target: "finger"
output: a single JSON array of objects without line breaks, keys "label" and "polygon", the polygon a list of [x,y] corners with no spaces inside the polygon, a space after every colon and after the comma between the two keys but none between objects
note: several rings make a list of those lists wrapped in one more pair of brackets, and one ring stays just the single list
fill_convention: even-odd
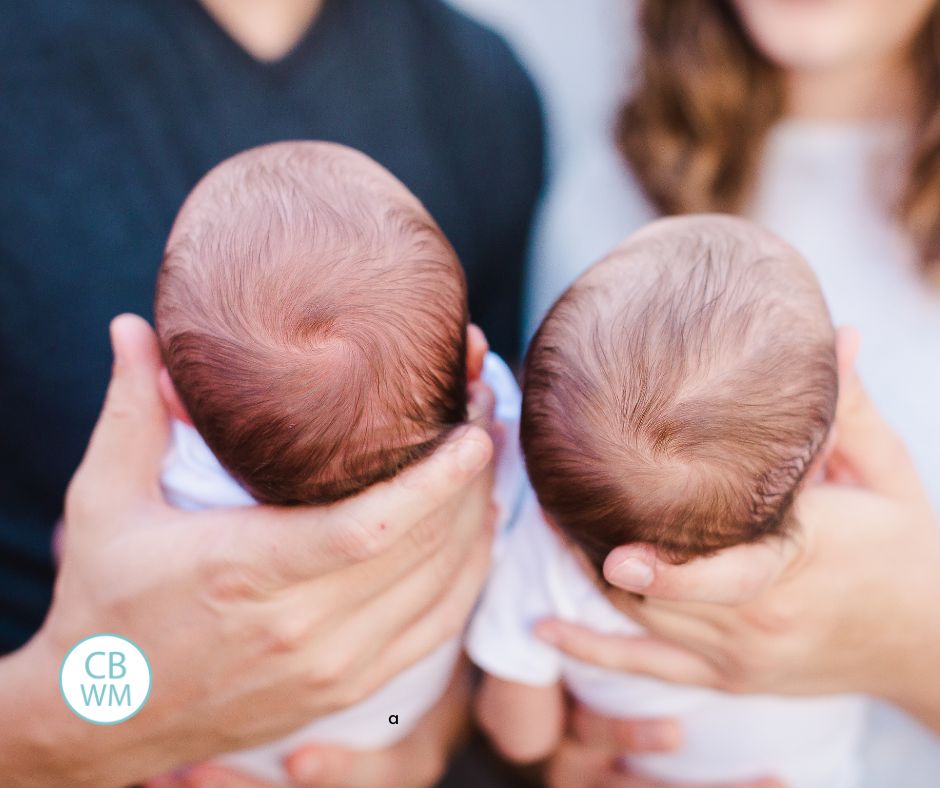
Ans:
[{"label": "finger", "polygon": [[713,666],[701,657],[679,646],[654,638],[647,637],[603,634],[577,624],[556,619],[545,619],[536,625],[537,636],[576,659],[618,672],[639,673],[672,682],[708,686],[717,684],[718,676]]},{"label": "finger", "polygon": [[[345,628],[351,642],[369,644],[357,652],[355,668],[370,673],[383,647],[391,643],[402,634],[416,630],[427,639],[428,652],[449,637],[457,635],[463,628],[473,604],[481,589],[489,567],[493,535],[491,523],[465,547],[457,545],[446,554],[436,556],[404,581],[351,617]],[[423,619],[443,607],[447,626],[431,629],[421,624]]]},{"label": "finger", "polygon": [[680,602],[647,597],[617,600],[617,605],[626,615],[658,638],[683,647],[708,658],[719,655],[731,629],[740,621],[740,613],[735,606],[694,602]]},{"label": "finger", "polygon": [[[384,604],[391,589],[429,577],[444,577],[447,583],[488,525],[495,522],[496,506],[489,503],[491,484],[488,474],[484,474],[466,489],[462,497],[411,529],[407,535],[381,556],[327,576],[312,586],[316,595],[331,594],[336,601],[336,608],[341,620],[345,620],[363,605],[371,601]],[[403,602],[401,611],[404,615],[412,607]],[[298,599],[298,604],[309,605],[302,593]],[[419,597],[411,596],[412,604],[420,603]],[[432,598],[426,598],[423,605],[429,606]],[[437,588],[434,598],[440,595]]]},{"label": "finger", "polygon": [[[111,322],[111,338],[114,356],[112,375],[102,410],[83,459],[70,488],[70,504],[80,495],[82,505],[106,506],[117,510],[129,500],[148,496],[155,503],[162,500],[159,485],[160,469],[166,449],[168,434],[168,416],[159,393],[158,380],[162,363],[156,337],[150,326],[139,316],[124,314]],[[104,522],[106,518],[82,518],[77,519]]]},{"label": "finger", "polygon": [[905,443],[879,412],[866,391],[857,373],[851,372],[842,384],[834,429],[833,459],[839,465],[847,465],[862,486],[886,495],[907,498],[925,496],[924,488]]},{"label": "finger", "polygon": [[575,704],[570,718],[571,732],[579,741],[592,746],[608,748],[635,754],[672,751],[681,747],[682,735],[680,722],[673,719],[621,719],[605,717],[580,704]]},{"label": "finger", "polygon": [[604,577],[613,585],[621,589],[661,599],[681,600],[727,604],[740,604],[752,599],[775,580],[789,565],[796,553],[796,542],[786,539],[769,539],[757,543],[736,546],[706,557],[695,559],[684,564],[672,564],[659,556],[655,547],[651,545],[634,544],[617,547],[607,557],[604,564]]},{"label": "finger", "polygon": [[208,763],[195,766],[186,772],[184,784],[188,788],[218,788],[223,785],[227,788],[276,788],[277,784],[244,773],[235,769],[227,768],[217,764]]},{"label": "finger", "polygon": [[561,743],[547,765],[545,783],[552,788],[594,788],[599,785],[607,785],[606,778],[610,776],[616,777],[613,768],[617,755],[603,748],[582,745],[575,741],[568,739]]},{"label": "finger", "polygon": [[285,768],[296,785],[303,786],[354,786],[358,788],[370,788],[395,784],[395,777],[400,784],[403,775],[407,773],[409,765],[401,763],[396,750],[358,751],[340,747],[313,746],[304,748],[285,759]]},{"label": "finger", "polygon": [[[265,575],[270,585],[285,586],[375,557],[386,551],[419,523],[460,495],[487,466],[492,456],[492,441],[483,429],[475,426],[458,428],[432,455],[388,481],[373,486],[355,497],[329,506],[280,508],[261,506],[242,510],[236,539],[226,540],[232,559],[253,567],[257,576]],[[231,517],[226,517],[226,528],[232,528]],[[439,522],[438,527],[447,528],[449,523]]]},{"label": "finger", "polygon": [[471,554],[472,558],[462,565],[457,574],[452,578],[447,591],[432,607],[398,634],[381,653],[376,654],[371,665],[366,665],[368,677],[364,679],[364,694],[372,692],[393,676],[408,668],[448,639],[462,632],[473,606],[479,595],[489,569],[491,544],[491,535],[483,534],[485,548],[478,547]]},{"label": "finger", "polygon": [[[641,616],[634,618],[646,631],[645,637],[657,644],[663,644],[672,649],[677,649],[685,655],[691,655],[707,667],[709,676],[706,680],[710,685],[728,664],[727,646],[729,634],[740,615],[735,609],[724,606],[711,606],[718,613],[728,613],[729,623],[724,627],[715,626],[711,621],[704,622],[694,615],[683,610],[674,610],[667,606],[678,603],[662,602],[658,607],[650,604]],[[645,651],[638,656],[644,657]]]}]

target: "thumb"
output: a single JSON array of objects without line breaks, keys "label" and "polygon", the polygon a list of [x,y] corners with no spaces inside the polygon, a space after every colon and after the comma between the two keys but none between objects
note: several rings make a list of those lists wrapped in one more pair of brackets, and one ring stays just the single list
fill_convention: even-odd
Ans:
[{"label": "thumb", "polygon": [[666,600],[723,604],[741,604],[753,598],[774,581],[792,561],[796,547],[792,540],[769,540],[731,547],[712,555],[695,559],[683,564],[673,564],[663,558],[652,544],[634,544],[619,546],[608,554],[603,567],[605,579],[613,585],[624,590]]},{"label": "thumb", "polygon": [[70,485],[66,505],[67,519],[87,519],[69,517],[79,505],[84,510],[115,510],[142,496],[160,500],[159,473],[167,442],[168,428],[167,414],[159,393],[158,380],[162,364],[156,337],[150,326],[140,317],[125,313],[111,322],[111,339],[114,356],[112,375],[103,407],[82,461]]}]

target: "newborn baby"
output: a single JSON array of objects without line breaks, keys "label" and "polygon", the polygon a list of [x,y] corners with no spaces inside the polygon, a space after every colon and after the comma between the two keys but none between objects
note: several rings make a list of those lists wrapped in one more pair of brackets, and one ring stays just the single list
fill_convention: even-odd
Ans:
[{"label": "newborn baby", "polygon": [[[160,384],[175,423],[162,480],[169,501],[184,508],[251,505],[257,502],[280,505],[328,503],[352,496],[430,454],[467,415],[468,385],[481,377],[496,393],[496,415],[515,447],[521,396],[509,368],[487,350],[482,331],[468,324],[466,284],[456,253],[423,206],[397,179],[366,156],[342,146],[319,142],[285,142],[253,149],[221,163],[200,182],[185,201],[171,231],[157,285],[155,315],[166,369]],[[304,743],[321,742],[366,749],[386,747],[406,735],[445,692],[460,653],[460,639],[453,639],[356,705],[317,720],[283,741],[223,758],[227,763],[268,779],[283,780],[282,759]],[[501,452],[494,493],[504,527],[528,489],[520,452]]]},{"label": "newborn baby", "polygon": [[856,784],[857,748],[865,702],[853,697],[806,698],[732,695],[613,672],[569,658],[533,636],[534,623],[553,615],[608,633],[641,634],[643,630],[623,612],[635,598],[604,583],[601,564],[616,545],[649,542],[677,563],[749,541],[787,539],[794,521],[793,501],[799,489],[822,473],[838,392],[838,370],[833,327],[814,274],[794,250],[770,233],[740,219],[711,215],[661,220],[641,230],[580,277],[552,308],[532,342],[526,361],[521,435],[526,464],[545,519],[528,519],[511,535],[469,631],[467,652],[488,675],[477,706],[481,721],[501,751],[520,761],[539,761],[556,747],[563,725],[563,686],[590,709],[614,717],[678,717],[685,738],[678,752],[630,758],[630,768],[662,781],[725,781],[774,776],[793,786],[829,788]]}]

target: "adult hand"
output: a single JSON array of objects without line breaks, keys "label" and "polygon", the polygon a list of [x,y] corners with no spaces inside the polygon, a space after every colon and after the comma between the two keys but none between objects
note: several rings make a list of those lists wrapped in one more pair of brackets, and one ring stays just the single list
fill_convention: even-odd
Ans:
[{"label": "adult hand", "polygon": [[631,616],[650,630],[648,635],[630,638],[601,635],[557,620],[543,623],[539,634],[573,656],[614,669],[645,674],[673,682],[705,685],[728,691],[809,694],[859,691],[891,699],[940,731],[940,617],[935,613],[940,594],[940,527],[913,464],[901,440],[880,417],[856,377],[849,382],[837,416],[832,481],[804,490],[797,503],[800,532],[780,541],[738,547],[678,567],[660,559],[651,545],[621,546],[608,555],[604,568],[606,579],[624,590],[645,595],[645,601],[628,601]]},{"label": "adult hand", "polygon": [[721,784],[674,784],[644,777],[630,770],[629,756],[673,751],[681,745],[681,729],[676,721],[667,719],[613,719],[600,716],[579,705],[574,705],[569,716],[569,728],[559,747],[547,764],[545,778],[548,785],[555,788],[775,788],[781,785],[777,780],[767,779]]},{"label": "adult hand", "polygon": [[[359,700],[462,628],[488,568],[492,441],[478,425],[457,430],[429,459],[355,498],[328,507],[279,509],[265,506],[195,512],[175,510],[163,501],[158,481],[168,433],[167,417],[158,393],[159,351],[151,328],[139,318],[124,315],[112,322],[114,369],[105,404],[88,449],[67,493],[64,553],[48,618],[31,643],[0,661],[0,712],[5,720],[0,746],[6,784],[122,785],[219,753],[269,741],[315,718]],[[153,674],[151,698],[135,717],[119,725],[96,727],[71,715],[58,692],[58,668],[67,651],[81,638],[101,631],[129,636],[148,655]]]},{"label": "adult hand", "polygon": [[[422,788],[437,783],[444,773],[450,756],[469,731],[471,683],[469,663],[462,660],[446,693],[407,736],[392,746],[380,750],[368,751],[325,745],[312,745],[299,749],[286,760],[285,767],[292,786],[316,788]],[[227,788],[276,788],[276,784],[215,764],[207,763],[147,783],[147,788],[212,788],[223,785]]]}]

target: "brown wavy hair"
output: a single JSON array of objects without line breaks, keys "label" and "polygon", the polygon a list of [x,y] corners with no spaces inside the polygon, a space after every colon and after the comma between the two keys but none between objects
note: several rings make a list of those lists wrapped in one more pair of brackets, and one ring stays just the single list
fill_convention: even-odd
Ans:
[{"label": "brown wavy hair", "polygon": [[[645,0],[639,5],[640,55],[637,88],[621,110],[616,131],[618,144],[652,203],[663,214],[716,211],[738,213],[749,200],[767,132],[784,112],[784,91],[779,69],[754,47],[730,3],[719,0]],[[938,4],[916,37],[912,53],[918,81],[919,111],[915,118],[906,179],[896,207],[897,215],[919,249],[924,271],[935,282],[940,282],[940,8]]]}]

